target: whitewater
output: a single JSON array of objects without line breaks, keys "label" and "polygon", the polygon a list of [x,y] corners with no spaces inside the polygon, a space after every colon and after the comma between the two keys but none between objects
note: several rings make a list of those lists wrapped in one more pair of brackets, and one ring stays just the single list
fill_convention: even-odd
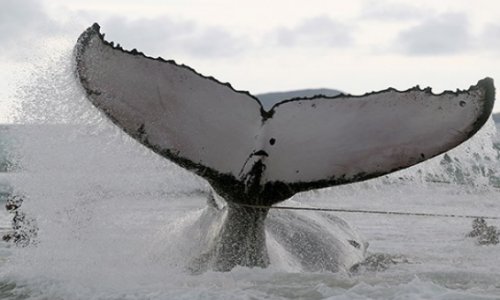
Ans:
[{"label": "whitewater", "polygon": [[[320,219],[328,214],[342,218],[369,243],[368,255],[380,259],[377,263],[361,267],[355,272],[307,272],[288,256],[288,252],[268,240],[271,264],[267,269],[238,267],[230,272],[206,272],[193,275],[187,268],[202,239],[202,228],[193,227],[205,208],[210,188],[204,181],[151,152],[124,134],[88,103],[74,78],[70,62],[71,54],[67,54],[39,69],[21,90],[19,97],[22,101],[18,123],[0,129],[2,143],[9,141],[11,166],[8,172],[0,173],[1,195],[18,194],[26,197],[21,209],[37,223],[38,235],[30,247],[19,247],[0,241],[0,298],[11,299],[371,299],[500,299],[500,270],[499,245],[480,246],[475,239],[466,237],[471,230],[471,219],[345,213],[300,212],[305,216]],[[280,204],[288,206],[492,216],[500,217],[500,164],[499,141],[495,124],[491,119],[476,136],[452,151],[416,166],[378,179],[299,194]],[[0,209],[0,234],[9,231],[12,216]],[[500,226],[500,220],[487,220],[489,225]]]}]

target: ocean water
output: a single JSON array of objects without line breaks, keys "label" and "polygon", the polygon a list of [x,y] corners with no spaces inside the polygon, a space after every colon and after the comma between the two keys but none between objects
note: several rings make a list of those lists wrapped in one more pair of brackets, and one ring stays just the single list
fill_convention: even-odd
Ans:
[{"label": "ocean water", "polygon": [[[1,174],[0,181],[8,184],[10,193],[21,193],[27,197],[21,208],[35,219],[40,229],[36,245],[20,248],[0,242],[0,298],[19,299],[264,299],[498,299],[500,295],[500,261],[498,255],[500,245],[478,246],[474,239],[464,237],[471,229],[471,219],[335,213],[357,229],[370,244],[368,252],[392,255],[396,263],[377,270],[361,270],[357,273],[310,273],[285,263],[279,252],[270,245],[272,265],[267,269],[237,268],[227,273],[209,272],[193,276],[186,267],[191,259],[193,240],[199,238],[195,229],[187,233],[182,229],[196,221],[205,205],[207,186],[203,181],[151,153],[109,125],[99,129],[99,134],[89,131],[91,127],[49,125],[12,127],[23,140],[19,149],[24,154],[18,170]],[[282,204],[319,207],[500,216],[499,191],[482,173],[469,174],[470,180],[452,179],[441,157],[422,166],[376,180],[297,195],[294,199]],[[450,154],[453,160],[467,161],[472,143],[487,144],[488,132],[481,132],[480,136]],[[10,217],[3,209],[0,213],[0,232],[8,231]],[[448,182],[429,181],[438,174]],[[500,226],[496,219],[488,224]],[[474,176],[476,184],[468,184]],[[487,130],[495,130],[491,123]]]},{"label": "ocean water", "polygon": [[[307,272],[286,260],[287,253],[270,244],[271,266],[267,269],[239,267],[227,273],[210,272],[194,275],[187,270],[202,230],[193,226],[204,208],[209,187],[204,181],[152,153],[122,133],[87,103],[72,76],[71,67],[57,60],[43,68],[22,91],[21,125],[13,125],[1,131],[5,152],[9,155],[7,172],[0,173],[0,197],[20,193],[25,199],[21,209],[36,222],[39,232],[33,244],[27,247],[19,247],[0,241],[0,299],[500,299],[500,245],[479,246],[475,239],[465,237],[471,229],[471,219],[348,213],[331,213],[344,219],[369,242],[368,254],[387,259],[373,268],[362,268],[356,273]],[[476,136],[456,149],[422,164],[375,180],[300,194],[281,205],[427,213],[500,216],[499,151],[495,124],[491,120]],[[0,209],[0,234],[9,231],[11,215]],[[489,225],[500,226],[500,220],[487,220]]]}]

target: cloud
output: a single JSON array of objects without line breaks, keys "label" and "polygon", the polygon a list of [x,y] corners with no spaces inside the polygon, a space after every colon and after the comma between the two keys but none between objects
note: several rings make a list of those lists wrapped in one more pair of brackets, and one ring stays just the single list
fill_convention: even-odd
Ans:
[{"label": "cloud", "polygon": [[468,30],[469,25],[467,17],[463,14],[444,14],[424,20],[419,24],[401,32],[396,39],[396,48],[404,53],[412,55],[438,55],[457,54],[469,50],[473,45],[475,37]]},{"label": "cloud", "polygon": [[191,55],[198,56],[216,57],[225,56],[233,56],[242,53],[248,48],[249,44],[244,38],[238,38],[223,29],[216,27],[209,27],[196,34],[192,39],[186,42],[185,47]]},{"label": "cloud", "polygon": [[66,19],[62,18],[55,19],[44,10],[43,1],[35,0],[1,0],[0,19],[0,59],[4,61],[24,61],[28,57],[32,56],[46,39],[54,37],[71,37],[75,39],[77,34],[94,21],[99,20],[108,39],[116,42],[129,49],[135,48],[149,55],[163,56],[169,58],[171,54],[185,54],[195,57],[219,58],[235,56],[240,54],[249,46],[246,38],[236,36],[222,28],[212,26],[205,27],[200,24],[187,20],[175,20],[166,16],[131,20],[120,16],[107,16],[98,12],[65,10],[63,14]]},{"label": "cloud", "polygon": [[481,44],[484,48],[494,50],[498,52],[500,48],[500,25],[498,24],[488,23],[485,27],[483,32],[481,36]]},{"label": "cloud", "polygon": [[420,6],[412,5],[406,3],[394,2],[385,2],[380,0],[378,1],[369,1],[362,7],[361,14],[362,19],[372,19],[380,21],[404,21],[418,19],[432,14],[433,12]]},{"label": "cloud", "polygon": [[191,34],[194,28],[194,24],[187,22],[174,22],[165,17],[160,17],[153,19],[146,19],[128,20],[122,17],[111,17],[103,22],[101,31],[105,33],[108,40],[114,41],[129,49],[137,47],[139,51],[158,52],[168,51],[168,48],[176,47],[180,39]]},{"label": "cloud", "polygon": [[333,20],[327,16],[318,16],[313,18],[307,19],[295,27],[291,28],[280,27],[274,33],[274,38],[278,45],[289,47],[298,46],[302,47],[307,46],[318,47],[316,46],[327,47],[343,47],[351,45],[353,41],[352,32],[353,34],[353,28]]},{"label": "cloud", "polygon": [[19,49],[29,47],[37,40],[43,37],[51,36],[56,34],[61,30],[61,26],[56,22],[52,20],[44,10],[39,1],[35,0],[2,0],[0,12],[0,56],[7,57],[18,56]]},{"label": "cloud", "polygon": [[218,58],[235,56],[241,54],[245,49],[248,43],[242,38],[237,37],[222,28],[216,27],[203,27],[191,21],[175,20],[165,16],[148,19],[129,20],[121,17],[116,17],[110,18],[104,21],[102,31],[106,33],[107,39],[114,41],[129,49],[135,48],[149,55],[157,55],[169,57],[178,53],[186,53],[195,57],[201,57]]}]

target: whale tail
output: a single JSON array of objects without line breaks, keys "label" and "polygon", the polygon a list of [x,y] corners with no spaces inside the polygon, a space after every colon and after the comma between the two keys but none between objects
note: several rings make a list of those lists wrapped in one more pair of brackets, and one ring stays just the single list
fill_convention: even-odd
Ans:
[{"label": "whale tail", "polygon": [[153,151],[208,180],[218,194],[230,202],[249,204],[270,205],[286,199],[299,192],[369,179],[411,166],[442,153],[462,143],[480,129],[491,113],[495,96],[493,80],[487,77],[465,91],[434,93],[429,89],[414,88],[404,91],[389,89],[360,96],[341,94],[333,97],[321,96],[283,100],[266,111],[257,98],[247,92],[237,91],[228,84],[200,74],[191,68],[168,60],[148,57],[136,50],[128,51],[105,40],[98,25],[94,24],[79,37],[75,50],[76,74],[90,101],[128,134]]}]

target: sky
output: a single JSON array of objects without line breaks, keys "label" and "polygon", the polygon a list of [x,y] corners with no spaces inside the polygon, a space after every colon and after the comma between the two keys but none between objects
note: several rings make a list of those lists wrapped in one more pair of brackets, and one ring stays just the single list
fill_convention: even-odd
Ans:
[{"label": "sky", "polygon": [[[19,102],[18,87],[25,84],[34,68],[40,68],[37,62],[72,48],[80,33],[93,23],[98,22],[107,39],[116,42],[129,49],[136,48],[150,56],[159,56],[189,65],[201,73],[232,84],[237,90],[248,90],[253,94],[310,88],[331,88],[354,94],[360,94],[392,87],[403,90],[419,85],[423,87],[432,86],[435,92],[446,90],[465,89],[487,76],[500,80],[500,0],[424,0],[414,1],[392,0],[267,1],[201,0],[85,0],[0,0],[0,113],[0,123],[12,122],[15,104]],[[494,111],[500,111],[499,103]]]}]

